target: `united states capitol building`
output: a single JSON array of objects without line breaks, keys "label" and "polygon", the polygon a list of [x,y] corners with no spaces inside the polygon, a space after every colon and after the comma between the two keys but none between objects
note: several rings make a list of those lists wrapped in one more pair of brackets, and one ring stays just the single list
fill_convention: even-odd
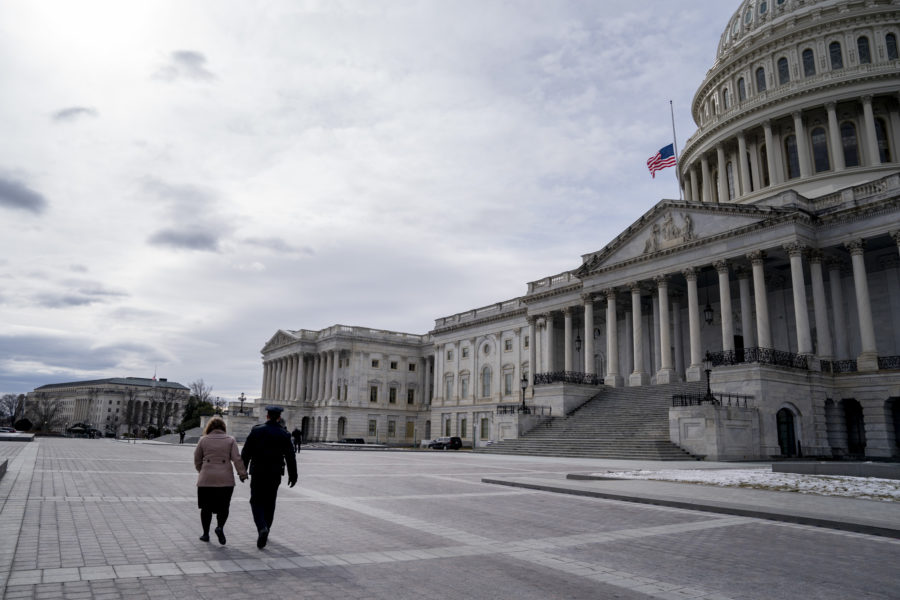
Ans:
[{"label": "united states capitol building", "polygon": [[730,459],[802,456],[883,458],[900,456],[900,57],[900,3],[896,0],[744,0],[725,27],[713,63],[690,106],[697,129],[680,152],[678,167],[684,200],[662,200],[603,247],[573,258],[573,269],[527,282],[524,295],[436,319],[430,333],[410,334],[336,325],[321,331],[279,329],[264,346],[262,401],[284,404],[289,425],[301,425],[308,440],[334,441],[347,437],[400,445],[440,436],[460,436],[466,446],[495,447],[532,436],[536,425],[568,420],[573,427],[589,405],[602,416],[606,397],[662,398],[668,415],[663,427],[670,443],[695,456]]}]

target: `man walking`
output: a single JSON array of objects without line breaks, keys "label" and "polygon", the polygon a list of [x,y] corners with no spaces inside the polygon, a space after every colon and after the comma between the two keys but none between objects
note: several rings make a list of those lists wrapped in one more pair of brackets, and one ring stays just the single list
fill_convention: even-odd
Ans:
[{"label": "man walking", "polygon": [[293,439],[294,449],[295,453],[300,451],[302,440],[302,431],[296,426],[291,433]]},{"label": "man walking", "polygon": [[241,458],[248,469],[251,479],[250,488],[251,492],[250,503],[253,516],[258,532],[257,547],[261,549],[265,547],[268,535],[273,523],[277,494],[286,463],[288,472],[288,486],[293,488],[298,478],[297,466],[290,434],[278,424],[283,408],[278,406],[267,406],[267,422],[254,426],[248,436],[241,453]]}]

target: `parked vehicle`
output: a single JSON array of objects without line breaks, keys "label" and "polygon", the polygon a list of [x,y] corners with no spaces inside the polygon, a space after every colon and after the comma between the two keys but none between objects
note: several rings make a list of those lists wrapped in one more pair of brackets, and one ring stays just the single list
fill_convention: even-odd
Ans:
[{"label": "parked vehicle", "polygon": [[6,426],[2,426],[1,428],[0,426],[0,433],[16,433],[17,431],[15,428]]},{"label": "parked vehicle", "polygon": [[462,446],[462,442],[460,437],[457,437],[438,437],[429,444],[429,448],[433,449],[448,450],[446,449],[459,450]]}]

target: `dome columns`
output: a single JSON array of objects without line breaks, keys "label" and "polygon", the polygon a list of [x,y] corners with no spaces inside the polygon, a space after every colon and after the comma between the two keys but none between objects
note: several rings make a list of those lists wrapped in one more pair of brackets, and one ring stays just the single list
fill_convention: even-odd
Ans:
[{"label": "dome columns", "polygon": [[839,126],[836,113],[836,102],[828,102],[825,106],[827,113],[830,142],[832,149],[832,161],[835,171],[842,171],[846,168],[842,149],[842,143]]}]

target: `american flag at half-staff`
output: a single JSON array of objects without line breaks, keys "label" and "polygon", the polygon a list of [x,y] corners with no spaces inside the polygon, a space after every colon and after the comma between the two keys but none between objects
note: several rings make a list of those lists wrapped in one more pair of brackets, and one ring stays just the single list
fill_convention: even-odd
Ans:
[{"label": "american flag at half-staff", "polygon": [[653,178],[655,178],[655,172],[676,165],[676,160],[673,143],[662,148],[653,156],[647,160],[648,168]]}]

